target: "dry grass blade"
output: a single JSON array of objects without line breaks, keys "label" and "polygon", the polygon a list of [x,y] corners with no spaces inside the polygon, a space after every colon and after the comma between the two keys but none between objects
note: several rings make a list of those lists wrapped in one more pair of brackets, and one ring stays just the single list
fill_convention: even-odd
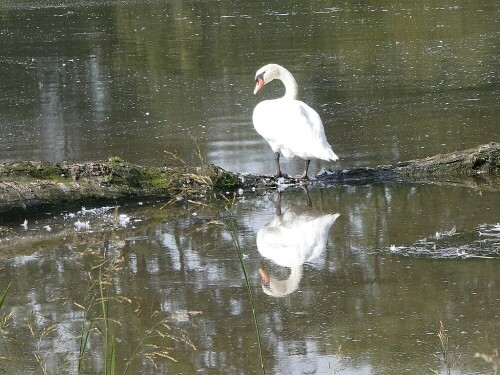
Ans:
[{"label": "dry grass blade", "polygon": [[[446,369],[446,374],[451,374],[451,370],[462,366],[460,362],[460,354],[457,353],[459,346],[457,346],[450,352],[449,342],[449,338],[447,334],[443,323],[440,320],[440,326],[437,334],[440,342],[440,360],[444,365]],[[438,373],[434,369],[433,372]]]},{"label": "dry grass blade", "polygon": [[168,161],[174,165],[177,165],[184,166],[188,164],[177,154],[173,152],[167,151],[165,149],[164,153],[169,157],[170,160]]},{"label": "dry grass blade", "polygon": [[[144,335],[140,339],[134,351],[126,363],[124,373],[126,373],[134,360],[140,358],[145,358],[152,362],[156,368],[155,360],[159,358],[166,358],[171,360],[177,362],[171,355],[168,348],[147,341],[157,338],[161,338],[163,342],[166,339],[186,344],[196,350],[195,346],[183,331],[175,334],[169,333],[172,331],[171,327],[167,323],[169,318],[162,318],[149,329],[145,331]],[[151,318],[157,317],[159,313],[155,311],[151,316]]]},{"label": "dry grass blade", "polygon": [[12,319],[13,311],[10,311],[9,313],[0,317],[0,330],[7,328],[10,323]]},{"label": "dry grass blade", "polygon": [[[0,329],[5,329],[8,325],[12,317],[12,311],[9,311],[11,312],[1,317],[0,318]],[[11,285],[11,283],[10,282],[0,298],[0,309],[1,309],[5,300]]]},{"label": "dry grass blade", "polygon": [[446,361],[448,354],[448,347],[449,349],[448,342],[448,337],[445,331],[442,321],[440,321],[440,327],[438,333],[438,337],[440,341],[440,345],[441,353],[444,363]]},{"label": "dry grass blade", "polygon": [[333,369],[333,374],[336,374],[341,372],[346,369],[345,368],[344,364],[347,358],[347,357],[342,349],[342,348],[341,344],[338,348],[335,356],[337,360],[336,362],[336,366]]}]

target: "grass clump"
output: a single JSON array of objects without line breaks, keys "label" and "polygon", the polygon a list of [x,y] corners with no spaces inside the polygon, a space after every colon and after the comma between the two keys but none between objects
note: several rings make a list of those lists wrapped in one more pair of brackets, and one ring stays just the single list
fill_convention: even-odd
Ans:
[{"label": "grass clump", "polygon": [[[99,337],[102,344],[102,356],[104,364],[103,375],[127,374],[135,360],[146,359],[152,363],[161,358],[165,358],[176,361],[170,354],[168,347],[155,343],[158,339],[163,342],[170,340],[185,343],[194,349],[194,346],[186,335],[182,332],[173,333],[169,318],[155,310],[147,320],[151,325],[138,339],[134,349],[129,358],[123,358],[120,354],[120,349],[117,344],[116,329],[122,325],[120,317],[111,312],[110,307],[114,304],[124,303],[129,305],[133,303],[132,299],[115,295],[112,290],[113,280],[117,272],[121,272],[123,260],[122,256],[111,259],[104,259],[102,263],[94,266],[89,274],[89,288],[85,305],[81,306],[84,311],[86,318],[82,323],[80,338],[80,353],[78,363],[78,373],[85,373],[85,359],[89,357],[88,348],[89,339],[93,336]],[[118,359],[122,364],[125,360],[125,366],[118,366]],[[92,273],[97,271],[97,277]],[[140,307],[135,310],[141,311]]]},{"label": "grass clump", "polygon": [[[127,297],[119,295],[114,288],[118,277],[127,277],[128,274],[124,254],[118,251],[115,256],[109,256],[106,247],[103,254],[92,249],[84,249],[82,253],[83,263],[92,265],[87,266],[87,288],[83,290],[84,300],[74,301],[64,298],[57,299],[81,312],[79,327],[75,332],[64,332],[64,340],[59,339],[68,322],[54,322],[38,313],[33,312],[27,324],[35,342],[34,356],[39,368],[39,372],[45,375],[67,373],[76,374],[97,373],[107,375],[137,373],[139,367],[146,360],[156,366],[156,362],[162,359],[176,361],[171,354],[170,344],[177,342],[195,349],[188,336],[181,330],[171,326],[169,315],[155,310],[150,314],[142,314],[141,297]],[[120,337],[124,325],[135,327],[141,327],[131,343]],[[78,348],[76,354],[68,348]]]}]

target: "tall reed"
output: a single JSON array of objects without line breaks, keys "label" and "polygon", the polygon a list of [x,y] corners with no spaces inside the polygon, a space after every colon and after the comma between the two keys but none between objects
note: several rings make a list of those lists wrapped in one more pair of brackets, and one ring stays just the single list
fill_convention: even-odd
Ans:
[{"label": "tall reed", "polygon": [[[102,268],[99,268],[99,287],[100,299],[102,311],[102,317],[104,328],[103,332],[104,336],[103,342],[104,354],[103,352],[104,364],[104,375],[115,375],[116,357],[115,342],[115,338],[113,335],[110,343],[109,336],[110,331],[109,324],[109,290],[107,286],[104,281],[103,277]],[[109,359],[108,356],[108,351],[109,353]]]},{"label": "tall reed", "polygon": [[257,340],[259,352],[260,366],[263,374],[266,374],[265,369],[263,355],[263,348],[262,344],[259,324],[258,322],[256,308],[251,286],[243,255],[243,250],[239,240],[234,218],[233,213],[236,198],[234,195],[232,201],[228,200],[229,204],[226,208],[227,214],[227,223],[233,242],[235,248],[237,252],[239,260],[244,277],[248,296],[252,312],[253,319]]}]

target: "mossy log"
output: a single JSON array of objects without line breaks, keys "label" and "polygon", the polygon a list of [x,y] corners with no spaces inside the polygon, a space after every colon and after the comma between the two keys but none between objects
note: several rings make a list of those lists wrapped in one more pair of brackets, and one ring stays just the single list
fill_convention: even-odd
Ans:
[{"label": "mossy log", "polygon": [[80,206],[93,206],[114,203],[175,199],[179,197],[199,200],[223,187],[233,187],[236,183],[234,175],[214,166],[206,166],[194,168],[182,167],[166,168],[132,165],[113,158],[106,162],[75,163],[17,162],[0,164],[0,220],[5,221],[44,213],[53,210],[71,209]]},{"label": "mossy log", "polygon": [[[132,165],[112,157],[108,162],[76,163],[18,162],[0,164],[0,220],[4,222],[13,219],[36,215],[55,210],[69,210],[75,207],[138,201],[165,200],[199,200],[233,192],[242,189],[247,194],[256,194],[273,189],[280,184],[296,184],[300,182],[293,179],[277,179],[273,177],[232,173],[212,165],[191,168],[185,167],[166,167],[162,168]],[[500,143],[491,143],[471,149],[392,165],[373,168],[357,168],[325,172],[317,176],[315,182],[325,184],[365,184],[394,181],[409,182],[433,180],[450,183],[460,183],[471,186],[486,183],[489,188],[497,189],[499,185],[500,167]]]}]

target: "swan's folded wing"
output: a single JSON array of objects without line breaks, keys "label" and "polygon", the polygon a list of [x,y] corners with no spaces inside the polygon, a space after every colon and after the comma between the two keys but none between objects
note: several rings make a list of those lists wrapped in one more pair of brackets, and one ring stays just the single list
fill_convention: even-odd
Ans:
[{"label": "swan's folded wing", "polygon": [[325,137],[323,125],[320,117],[316,111],[301,101],[281,98],[282,99],[270,100],[259,103],[255,109],[253,118],[255,130],[270,144],[274,151],[281,151],[285,157],[290,158],[296,156],[304,159],[317,158],[327,160],[336,160],[337,156],[333,152]]}]

